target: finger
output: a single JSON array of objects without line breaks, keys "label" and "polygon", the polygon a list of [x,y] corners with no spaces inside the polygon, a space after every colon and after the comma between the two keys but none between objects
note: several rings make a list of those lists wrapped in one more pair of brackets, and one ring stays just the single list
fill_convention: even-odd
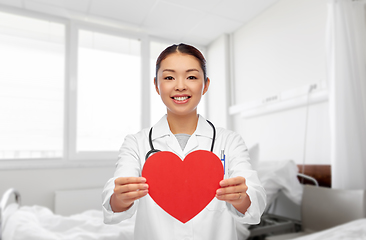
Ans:
[{"label": "finger", "polygon": [[115,185],[122,185],[132,183],[145,183],[146,181],[147,180],[143,177],[121,177],[116,179],[115,180]]},{"label": "finger", "polygon": [[238,192],[240,193],[234,193],[222,195],[216,196],[216,198],[220,199],[218,200],[222,200],[232,203],[236,201],[241,201],[248,196],[246,193]]},{"label": "finger", "polygon": [[234,193],[230,194],[220,195],[215,196],[217,197],[217,199],[225,201],[236,201],[242,199],[245,194],[241,193]]},{"label": "finger", "polygon": [[217,195],[221,195],[239,193],[245,193],[247,190],[247,186],[242,184],[242,185],[231,186],[223,188],[221,188],[216,191]]},{"label": "finger", "polygon": [[122,201],[125,201],[132,202],[141,198],[147,195],[148,194],[148,190],[140,190],[142,191],[137,191],[125,193],[121,196]]},{"label": "finger", "polygon": [[121,192],[124,193],[137,191],[144,190],[148,190],[148,184],[128,184],[120,186]]},{"label": "finger", "polygon": [[242,184],[244,183],[245,185],[245,179],[246,178],[238,176],[240,177],[231,178],[222,180],[222,181],[219,182],[221,183],[219,183],[221,187],[233,186],[234,185]]},{"label": "finger", "polygon": [[132,184],[116,185],[114,191],[115,193],[119,194],[131,192],[143,190],[147,190],[149,186],[148,185],[148,184],[143,183],[141,184]]}]

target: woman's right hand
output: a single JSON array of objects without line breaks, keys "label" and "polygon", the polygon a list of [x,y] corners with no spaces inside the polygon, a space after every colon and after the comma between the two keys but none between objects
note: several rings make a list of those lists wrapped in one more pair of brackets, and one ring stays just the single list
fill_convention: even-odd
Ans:
[{"label": "woman's right hand", "polygon": [[122,212],[127,210],[133,205],[134,201],[143,197],[147,195],[148,191],[148,184],[146,184],[146,179],[142,177],[120,177],[115,180],[115,185],[114,192],[111,197],[110,202],[111,207],[113,212]]}]

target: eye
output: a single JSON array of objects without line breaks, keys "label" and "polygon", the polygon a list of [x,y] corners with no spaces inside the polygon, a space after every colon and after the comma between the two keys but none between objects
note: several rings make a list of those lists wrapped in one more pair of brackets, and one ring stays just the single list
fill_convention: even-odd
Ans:
[{"label": "eye", "polygon": [[173,80],[174,78],[172,76],[168,76],[163,79],[169,80]]},{"label": "eye", "polygon": [[197,79],[197,77],[193,76],[189,76],[188,79],[193,80],[193,79]]}]

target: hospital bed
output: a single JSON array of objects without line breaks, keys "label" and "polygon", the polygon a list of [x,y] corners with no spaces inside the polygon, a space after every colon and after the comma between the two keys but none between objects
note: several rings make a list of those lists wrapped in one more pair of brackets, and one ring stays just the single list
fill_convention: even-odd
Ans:
[{"label": "hospital bed", "polygon": [[[366,239],[366,190],[352,190],[334,189],[316,186],[305,185],[303,191],[301,209],[301,220],[296,227],[293,221],[286,221],[286,218],[279,219],[277,224],[269,224],[266,226],[260,227],[251,232],[251,234],[256,233],[261,238],[252,238],[254,239],[277,240],[293,239],[300,240],[327,239]],[[266,215],[263,216],[265,222],[276,218],[276,216]]]},{"label": "hospital bed", "polygon": [[[0,217],[2,236],[2,240],[18,239],[37,240],[48,239],[103,239],[107,240],[118,239],[133,239],[134,217],[117,225],[104,225],[103,218],[100,201],[101,189],[84,189],[65,191],[68,194],[57,192],[55,194],[55,213],[49,209],[41,206],[21,206],[21,193],[13,189],[9,189],[3,195],[1,200]],[[258,162],[254,164],[263,185],[266,190],[268,206],[272,204],[278,196],[279,192],[283,192],[293,202],[300,205],[303,190],[302,186],[297,179],[298,169],[295,163],[290,160],[284,160],[282,161]],[[66,212],[71,208],[86,202],[79,199],[79,203],[75,200],[87,196],[88,199],[97,199],[96,204],[100,207],[88,210],[84,208],[82,212],[72,211]],[[250,234],[249,225],[239,226],[238,232],[241,239],[247,239]],[[61,216],[60,212],[66,213]]]},{"label": "hospital bed", "polygon": [[[118,225],[104,225],[102,218],[102,211],[93,209],[84,211],[77,214],[71,211],[68,216],[63,216],[53,213],[50,209],[40,206],[21,206],[21,194],[14,189],[10,189],[3,194],[1,201],[0,217],[2,236],[2,240],[11,239],[93,239],[126,239],[132,239],[133,234],[134,218],[123,222]],[[287,181],[296,175],[296,165],[291,161],[281,161],[277,162],[259,164],[258,172],[267,192],[267,201],[272,202],[276,197],[281,188],[295,201],[299,201],[301,197],[301,190],[297,182],[290,184],[293,181]],[[63,213],[67,210],[79,204],[74,200],[91,193],[90,189],[70,191],[74,192],[71,199],[66,197],[56,192],[55,203],[55,212],[59,213],[61,209]],[[99,191],[93,190],[91,195],[88,196],[89,199],[95,198],[99,202],[101,189]],[[243,227],[242,239],[244,239],[249,235],[248,226]],[[72,201],[72,206],[58,203],[58,199],[62,199],[67,204]]]},{"label": "hospital bed", "polygon": [[[11,188],[6,191],[1,198],[0,207],[0,240],[13,240],[17,239],[32,240],[85,240],[101,239],[108,240],[133,239],[134,217],[120,224],[112,225],[107,225],[103,223],[102,211],[92,209],[68,216],[64,216],[54,213],[48,208],[36,205],[32,206],[21,206],[21,194],[16,190]],[[100,192],[97,197],[100,199]],[[81,190],[85,192],[86,190]]]},{"label": "hospital bed", "polygon": [[[365,240],[366,238],[366,218],[360,218],[362,219],[357,219],[331,228],[316,232],[313,233],[302,237],[292,238],[290,239],[297,240],[346,240],[344,239],[351,240]],[[286,239],[284,238],[278,238],[281,239]]]}]

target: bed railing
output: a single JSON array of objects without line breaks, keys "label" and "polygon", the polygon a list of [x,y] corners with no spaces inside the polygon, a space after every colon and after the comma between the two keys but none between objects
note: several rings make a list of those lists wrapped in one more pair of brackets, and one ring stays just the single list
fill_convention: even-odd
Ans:
[{"label": "bed railing", "polygon": [[15,199],[15,201],[20,207],[21,201],[21,197],[19,192],[13,188],[10,188],[3,194],[0,203],[0,240],[2,239],[2,228],[3,214],[7,205],[9,201],[11,196],[14,195]]},{"label": "bed railing", "polygon": [[314,178],[308,175],[302,174],[303,173],[298,173],[297,176],[311,181],[313,182],[315,186],[319,187],[319,185],[318,181]]}]

